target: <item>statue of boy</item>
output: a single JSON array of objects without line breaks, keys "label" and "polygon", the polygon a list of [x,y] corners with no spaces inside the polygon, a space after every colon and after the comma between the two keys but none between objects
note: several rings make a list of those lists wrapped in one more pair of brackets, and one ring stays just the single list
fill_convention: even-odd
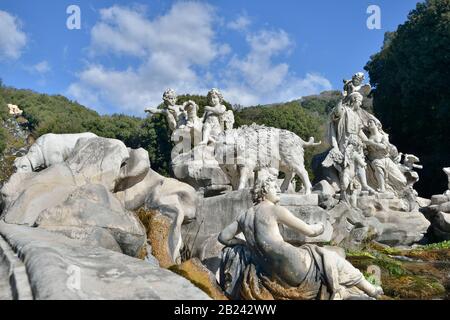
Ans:
[{"label": "statue of boy", "polygon": [[165,115],[170,129],[172,132],[179,128],[183,128],[186,123],[186,113],[184,109],[184,105],[176,105],[177,97],[176,93],[173,89],[169,89],[164,92],[163,97],[164,105],[163,109],[154,109],[148,108],[144,111],[153,114],[161,114]]},{"label": "statue of boy", "polygon": [[221,93],[218,89],[213,88],[208,92],[207,99],[210,105],[205,107],[205,112],[204,116],[205,120],[203,128],[203,137],[201,145],[206,144],[210,142],[215,142],[214,137],[224,131],[222,118],[226,112],[226,108],[223,104],[223,97]]}]

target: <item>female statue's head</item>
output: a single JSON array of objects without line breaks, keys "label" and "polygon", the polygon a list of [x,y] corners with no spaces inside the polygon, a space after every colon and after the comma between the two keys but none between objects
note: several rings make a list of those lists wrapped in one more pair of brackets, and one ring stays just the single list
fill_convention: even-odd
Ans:
[{"label": "female statue's head", "polygon": [[222,103],[223,101],[223,97],[221,93],[218,89],[214,88],[210,90],[207,95],[207,100],[210,105],[211,103],[211,106],[214,106]]},{"label": "female statue's head", "polygon": [[368,125],[369,129],[381,129],[381,123],[377,122],[376,120],[371,118],[371,119],[368,120]]},{"label": "female statue's head", "polygon": [[168,104],[172,106],[176,104],[177,98],[176,92],[173,89],[169,89],[165,91],[163,95],[163,101]]},{"label": "female statue's head", "polygon": [[278,203],[280,199],[278,195],[280,191],[277,181],[277,175],[270,169],[266,169],[268,170],[263,170],[258,173],[258,178],[256,179],[253,192],[254,196],[254,202],[259,203],[265,200],[268,200],[274,203]]}]

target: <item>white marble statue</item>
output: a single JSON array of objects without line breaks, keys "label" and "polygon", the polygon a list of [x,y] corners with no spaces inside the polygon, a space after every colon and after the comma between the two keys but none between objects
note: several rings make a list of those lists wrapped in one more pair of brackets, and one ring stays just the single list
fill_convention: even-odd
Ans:
[{"label": "white marble statue", "polygon": [[419,180],[419,176],[415,169],[423,169],[423,166],[418,164],[420,160],[417,156],[410,154],[406,154],[405,153],[403,162],[401,166],[400,167],[404,174],[407,180],[407,185],[411,190],[415,190],[413,188],[414,184],[418,182]]},{"label": "white marble statue", "polygon": [[367,148],[367,155],[370,165],[374,172],[377,183],[377,191],[381,193],[386,193],[387,191],[396,193],[398,196],[407,186],[407,180],[400,168],[400,164],[394,160],[398,160],[398,153],[393,145],[389,141],[388,135],[384,133],[380,122],[370,118],[369,123],[369,136],[366,142]]},{"label": "white marble statue", "polygon": [[198,105],[193,101],[189,101],[184,104],[184,108],[186,111],[187,116],[187,120],[185,128],[189,133],[191,138],[192,144],[194,147],[199,144],[202,140],[203,129],[203,125],[204,117],[198,117]]},{"label": "white marble statue", "polygon": [[[280,225],[285,225],[296,231],[311,237],[317,236],[324,232],[324,224],[309,225],[295,216],[287,209],[277,204],[280,199],[278,195],[279,190],[274,176],[267,176],[257,180],[254,191],[256,204],[240,216],[220,233],[219,241],[228,247],[224,252],[220,274],[221,285],[229,292],[233,291],[230,285],[237,286],[235,270],[245,270],[242,279],[244,288],[249,265],[254,263],[257,276],[262,284],[274,281],[281,285],[265,288],[270,291],[274,298],[288,287],[295,288],[298,292],[297,297],[301,296],[306,299],[346,299],[350,295],[348,289],[355,287],[364,292],[371,297],[377,297],[383,293],[381,287],[374,286],[365,279],[362,273],[334,251],[314,245],[305,245],[297,247],[285,242],[280,232]],[[227,261],[235,256],[229,251],[246,252],[236,261]],[[235,237],[242,232],[246,240]],[[237,268],[232,263],[248,264]],[[326,287],[327,295],[322,294],[323,287]],[[246,248],[240,251],[239,246]],[[249,291],[241,289],[241,292]]]},{"label": "white marble statue", "polygon": [[25,156],[18,158],[13,162],[17,172],[30,172],[37,171],[55,164],[63,162],[68,158],[74,149],[77,143],[81,139],[88,139],[97,137],[97,135],[87,132],[89,133],[69,134],[52,134],[52,133],[43,135],[37,139],[35,143],[31,146],[28,152]]},{"label": "white marble statue", "polygon": [[232,110],[227,110],[221,118],[221,124],[225,131],[227,131],[233,129],[235,122],[234,114]]},{"label": "white marble statue", "polygon": [[173,89],[169,89],[164,92],[163,97],[164,105],[163,109],[156,109],[148,108],[144,110],[152,115],[155,114],[162,114],[166,117],[168,125],[171,131],[174,132],[177,128],[182,127],[186,124],[186,114],[184,109],[184,105],[177,105],[177,97],[176,93]]},{"label": "white marble statue", "polygon": [[363,72],[359,72],[357,73],[353,75],[351,80],[344,80],[344,91],[343,89],[344,102],[346,102],[346,100],[352,93],[357,92],[363,95],[363,96],[367,96],[370,92],[372,87],[368,84],[363,84],[364,78],[365,78]]},{"label": "white marble statue", "polygon": [[443,168],[444,173],[447,175],[448,179],[448,190],[450,193],[450,167],[446,167],[448,168]]},{"label": "white marble statue", "polygon": [[363,97],[359,92],[353,92],[348,97],[348,103],[342,101],[333,109],[330,116],[329,131],[329,138],[332,149],[322,164],[326,167],[334,166],[339,172],[341,195],[341,199],[346,200],[348,195],[355,189],[354,182],[357,179],[363,190],[372,193],[376,192],[367,184],[366,171],[366,164],[364,152],[365,143],[369,140],[363,131],[364,124],[361,119],[360,114]]},{"label": "white marble statue", "polygon": [[215,145],[215,153],[219,164],[225,172],[239,175],[238,179],[230,176],[231,180],[238,180],[238,184],[237,189],[240,190],[247,188],[247,181],[252,181],[254,174],[265,168],[275,168],[285,173],[285,179],[282,185],[282,192],[286,192],[292,180],[296,174],[301,178],[306,194],[310,194],[312,189],[310,180],[304,164],[304,147],[319,146],[321,142],[316,143],[313,137],[307,142],[302,139],[298,136],[290,131],[253,124],[250,126],[243,126],[236,129],[228,130],[218,136]]},{"label": "white marble statue", "polygon": [[201,144],[207,144],[210,142],[214,142],[217,135],[224,131],[222,118],[226,113],[226,108],[223,104],[223,97],[221,93],[218,89],[213,88],[208,92],[207,97],[208,102],[210,105],[205,107],[205,113],[204,117],[205,119],[203,129],[203,138]]},{"label": "white marble statue", "polygon": [[23,110],[20,109],[17,105],[9,104],[7,105],[9,110],[9,115],[14,116],[21,116],[23,114]]}]

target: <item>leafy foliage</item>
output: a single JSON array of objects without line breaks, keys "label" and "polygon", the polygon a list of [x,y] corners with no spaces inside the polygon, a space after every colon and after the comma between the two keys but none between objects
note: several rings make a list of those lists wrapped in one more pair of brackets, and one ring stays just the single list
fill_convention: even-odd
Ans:
[{"label": "leafy foliage", "polygon": [[390,134],[392,141],[401,151],[419,156],[425,168],[421,172],[421,179],[417,185],[419,194],[430,195],[440,193],[446,188],[446,180],[440,168],[448,166],[450,157],[450,88],[449,84],[450,72],[450,0],[427,0],[422,3],[418,3],[416,9],[410,12],[408,19],[404,24],[399,26],[397,32],[386,33],[384,45],[381,51],[373,56],[365,68],[369,73],[372,84],[375,88],[374,95],[374,109],[375,113]]}]

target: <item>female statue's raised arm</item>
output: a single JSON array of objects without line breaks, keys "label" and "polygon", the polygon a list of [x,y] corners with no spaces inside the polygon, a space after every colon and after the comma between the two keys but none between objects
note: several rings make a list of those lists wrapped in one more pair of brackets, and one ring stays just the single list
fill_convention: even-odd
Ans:
[{"label": "female statue's raised arm", "polygon": [[276,209],[276,214],[279,222],[285,225],[298,231],[307,236],[312,237],[318,236],[324,232],[324,225],[320,223],[319,224],[309,225],[302,220],[294,216],[290,211],[283,207],[278,206]]}]

